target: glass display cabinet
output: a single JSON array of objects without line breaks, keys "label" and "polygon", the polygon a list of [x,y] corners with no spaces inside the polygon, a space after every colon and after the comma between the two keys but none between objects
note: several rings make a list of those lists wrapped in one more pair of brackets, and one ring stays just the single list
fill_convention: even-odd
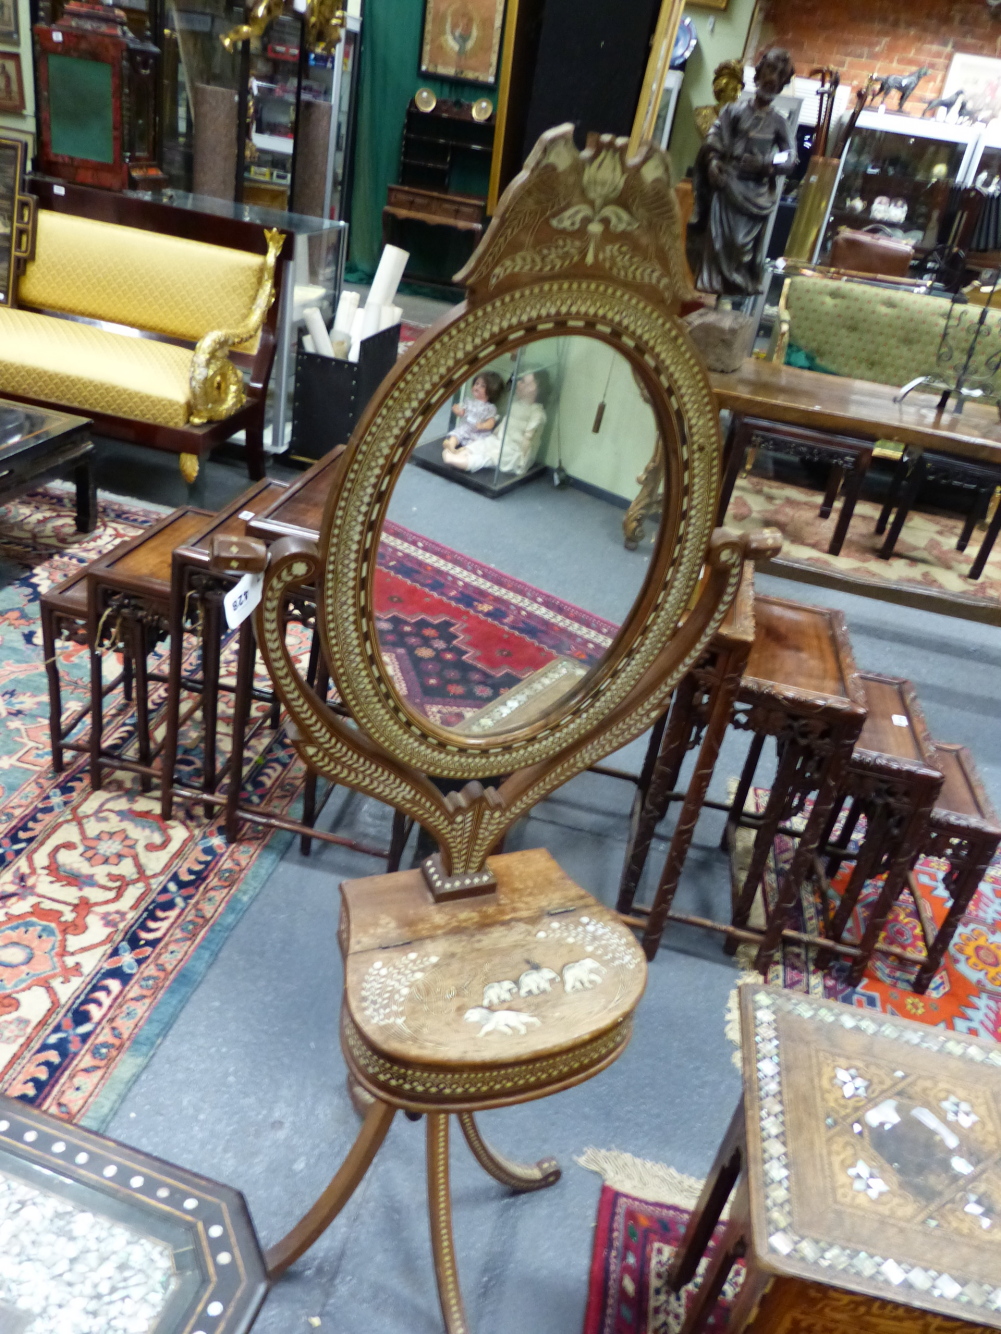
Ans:
[{"label": "glass display cabinet", "polygon": [[247,204],[325,218],[344,218],[350,209],[351,154],[360,44],[361,16],[350,13],[341,45],[333,55],[310,53],[301,68],[299,51],[302,26],[299,15],[281,15],[260,39],[252,39],[248,53],[226,51],[219,38],[246,17],[243,5],[211,6],[211,0],[168,0],[164,31],[163,125],[164,165],[172,188],[192,191],[195,177],[195,89],[199,84],[230,92],[232,99],[225,124],[212,124],[207,133],[229,135],[235,150],[241,93],[245,104],[242,174],[229,164],[230,189]]},{"label": "glass display cabinet", "polygon": [[842,227],[861,229],[879,223],[924,252],[937,244],[939,226],[948,203],[950,187],[966,182],[980,149],[980,128],[891,113],[868,111],[862,112],[844,152],[819,254],[821,261],[828,254],[834,235]]}]

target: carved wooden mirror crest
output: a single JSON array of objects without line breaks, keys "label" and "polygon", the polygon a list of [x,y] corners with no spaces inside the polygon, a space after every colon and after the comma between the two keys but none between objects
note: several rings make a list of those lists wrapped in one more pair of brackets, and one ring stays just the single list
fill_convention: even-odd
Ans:
[{"label": "carved wooden mirror crest", "polygon": [[[493,882],[485,860],[514,822],[557,787],[642,733],[662,713],[678,680],[696,661],[732,602],[742,569],[745,542],[714,527],[721,449],[717,410],[705,371],[676,313],[691,293],[684,275],[678,211],[666,157],[649,145],[628,159],[626,140],[605,136],[580,153],[567,126],[546,133],[502,198],[486,236],[457,280],[466,284],[466,300],[421,337],[384,381],[354,432],[328,500],[318,549],[291,538],[274,545],[256,622],[259,646],[294,725],[295,746],[309,766],[331,780],[376,797],[418,821],[440,845],[424,871],[435,897],[489,891]],[[600,654],[560,669],[499,696],[482,714],[457,722],[445,709],[420,710],[403,689],[375,603],[379,551],[394,490],[430,422],[466,386],[474,389],[471,414],[490,415],[484,368],[524,356],[532,367],[593,354],[625,360],[627,375],[664,457],[663,519],[645,564],[631,552],[638,592]],[[303,679],[284,641],[282,606],[301,587],[315,588],[323,650],[350,721],[335,715]],[[559,531],[551,537],[554,564],[560,560]],[[446,793],[433,779],[466,784]]]}]

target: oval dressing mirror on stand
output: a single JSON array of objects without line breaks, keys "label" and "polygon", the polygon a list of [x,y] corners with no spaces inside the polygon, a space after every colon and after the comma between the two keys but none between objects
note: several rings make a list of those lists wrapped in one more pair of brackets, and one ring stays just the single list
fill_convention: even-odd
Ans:
[{"label": "oval dressing mirror on stand", "polygon": [[[487,890],[494,882],[486,858],[513,823],[552,790],[640,734],[663,713],[675,684],[697,660],[734,598],[744,559],[744,541],[713,528],[722,453],[718,416],[707,373],[677,314],[692,294],[684,272],[677,204],[665,155],[648,145],[629,159],[626,142],[605,136],[581,153],[566,126],[543,134],[524,170],[509,186],[477,251],[459,276],[467,296],[406,352],[369,402],[334,478],[317,548],[288,540],[274,549],[256,619],[258,643],[294,724],[298,753],[319,774],[377,797],[420,823],[440,849],[423,867],[435,899]],[[283,606],[299,589],[315,591],[324,654],[346,717],[333,713],[304,680],[283,640]],[[621,519],[640,474],[658,449],[663,467],[663,501],[657,534],[636,552],[622,547]]]},{"label": "oval dressing mirror on stand", "polygon": [[[381,662],[403,707],[433,727],[472,739],[538,727],[600,671],[645,582],[654,542],[635,553],[623,548],[621,526],[624,502],[615,503],[657,445],[656,422],[624,356],[599,340],[574,335],[542,338],[503,355],[470,379],[435,412],[393,488],[379,542],[371,605]],[[522,478],[531,470],[535,476],[496,499],[464,484],[470,476]],[[567,468],[575,485],[553,486],[554,470]]]}]

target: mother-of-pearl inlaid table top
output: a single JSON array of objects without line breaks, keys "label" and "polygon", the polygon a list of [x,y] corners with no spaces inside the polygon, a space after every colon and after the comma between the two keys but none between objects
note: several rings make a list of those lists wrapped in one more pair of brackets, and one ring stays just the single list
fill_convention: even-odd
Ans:
[{"label": "mother-of-pearl inlaid table top", "polygon": [[[801,1327],[793,1315],[811,1309],[815,1326],[833,1334],[879,1330],[1001,1329],[1001,1045],[951,1031],[775,988],[748,985],[740,988],[744,1101],[716,1165],[725,1159],[736,1187],[728,1246],[745,1254],[750,1287],[742,1313],[749,1320],[761,1301],[755,1327],[779,1333]],[[684,1279],[690,1267],[683,1244],[673,1277]],[[688,1236],[708,1223],[695,1212]],[[684,1334],[702,1325],[692,1317]]]}]

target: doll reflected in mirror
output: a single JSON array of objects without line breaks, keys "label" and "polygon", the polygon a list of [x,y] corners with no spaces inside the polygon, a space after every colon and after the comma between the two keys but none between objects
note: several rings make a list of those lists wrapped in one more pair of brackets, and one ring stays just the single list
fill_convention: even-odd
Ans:
[{"label": "doll reflected in mirror", "polygon": [[485,371],[473,379],[470,397],[452,407],[452,411],[456,419],[455,424],[443,441],[443,461],[470,472],[484,465],[479,460],[482,451],[478,447],[484,438],[492,433],[497,424],[499,412],[497,405],[504,388],[504,380],[496,372]]},{"label": "doll reflected in mirror", "polygon": [[[468,409],[452,434],[444,440],[443,461],[470,473],[485,467],[499,465],[502,471],[517,474],[524,474],[534,461],[546,417],[544,404],[549,388],[548,374],[543,370],[526,372],[518,377],[504,423],[498,426],[495,407],[493,424],[468,433],[464,444],[450,447],[449,442],[459,435],[460,426],[469,423]],[[499,376],[488,371],[474,382],[473,391],[475,397],[479,380],[496,379],[500,385],[497,394],[498,400],[504,385]],[[484,389],[488,396],[488,408],[491,388],[488,384]]]}]

